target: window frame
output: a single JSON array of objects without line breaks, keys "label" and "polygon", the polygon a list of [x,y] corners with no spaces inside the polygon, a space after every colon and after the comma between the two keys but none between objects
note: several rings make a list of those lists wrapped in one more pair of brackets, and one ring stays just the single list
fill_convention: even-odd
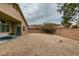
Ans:
[{"label": "window frame", "polygon": [[23,26],[23,31],[25,31],[25,26]]},{"label": "window frame", "polygon": [[[0,26],[3,25],[5,26],[4,30],[5,29],[4,31],[0,30],[0,32],[10,32],[10,28],[11,28],[10,24],[6,24],[7,23],[3,24],[5,23],[0,23]],[[6,26],[8,25],[9,27],[9,31],[6,31]]]}]

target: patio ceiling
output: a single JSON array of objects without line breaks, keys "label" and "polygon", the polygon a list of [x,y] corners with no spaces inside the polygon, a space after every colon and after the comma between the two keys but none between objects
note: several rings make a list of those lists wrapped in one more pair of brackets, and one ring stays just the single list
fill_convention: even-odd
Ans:
[{"label": "patio ceiling", "polygon": [[9,15],[1,11],[0,12],[0,20],[3,20],[13,22],[20,23],[22,22]]}]

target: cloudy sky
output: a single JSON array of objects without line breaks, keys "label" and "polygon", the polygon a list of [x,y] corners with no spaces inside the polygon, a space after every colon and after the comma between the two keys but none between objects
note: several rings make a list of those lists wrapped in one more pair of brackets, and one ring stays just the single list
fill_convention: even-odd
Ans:
[{"label": "cloudy sky", "polygon": [[[61,20],[61,16],[57,11],[57,4],[53,3],[24,3],[22,4],[21,2],[20,6],[24,14],[25,18],[26,18],[29,25],[38,24],[42,24],[46,22],[48,22],[60,24],[62,19]],[[28,19],[27,20],[27,18],[28,18]]]}]

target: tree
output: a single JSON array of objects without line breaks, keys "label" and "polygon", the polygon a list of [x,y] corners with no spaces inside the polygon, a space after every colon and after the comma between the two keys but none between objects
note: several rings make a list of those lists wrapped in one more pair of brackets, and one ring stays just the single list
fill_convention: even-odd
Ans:
[{"label": "tree", "polygon": [[73,24],[65,20],[64,20],[60,23],[64,25],[64,28],[68,28]]},{"label": "tree", "polygon": [[62,18],[63,18],[62,24],[68,28],[68,25],[70,25],[70,21],[74,21],[72,20],[78,21],[79,19],[79,18],[76,17],[78,17],[79,9],[79,3],[60,3],[62,4],[58,4],[58,10],[57,11],[61,13],[59,14],[63,14]]},{"label": "tree", "polygon": [[65,28],[68,28],[73,24],[69,22],[69,18],[65,17],[63,17],[64,20],[60,23],[63,24]]}]

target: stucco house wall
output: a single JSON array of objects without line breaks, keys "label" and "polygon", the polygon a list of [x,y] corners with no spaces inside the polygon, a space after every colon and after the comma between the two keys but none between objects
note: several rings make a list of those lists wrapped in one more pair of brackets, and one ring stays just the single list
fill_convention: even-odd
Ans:
[{"label": "stucco house wall", "polygon": [[[12,22],[11,25],[12,27],[11,29],[12,29],[12,32],[16,32],[16,28],[17,26],[21,26],[21,33],[22,35],[26,34],[28,32],[28,29],[27,28],[28,25],[26,23],[25,19],[23,18],[23,15],[21,14],[21,11],[20,8],[18,8],[19,6],[18,4],[15,4],[15,3],[2,3],[0,4],[0,11],[1,13],[7,14],[2,16],[2,14],[0,16],[2,16],[2,18],[6,19],[7,18],[7,19],[10,19],[10,21],[7,20],[7,22]],[[23,31],[23,26],[26,29]],[[9,15],[9,16],[6,16],[6,15]],[[12,18],[9,18],[12,17]],[[15,20],[15,19],[17,19]],[[10,16],[10,17],[9,17]],[[12,18],[13,18],[13,19]],[[14,21],[14,22],[13,22]]]}]

